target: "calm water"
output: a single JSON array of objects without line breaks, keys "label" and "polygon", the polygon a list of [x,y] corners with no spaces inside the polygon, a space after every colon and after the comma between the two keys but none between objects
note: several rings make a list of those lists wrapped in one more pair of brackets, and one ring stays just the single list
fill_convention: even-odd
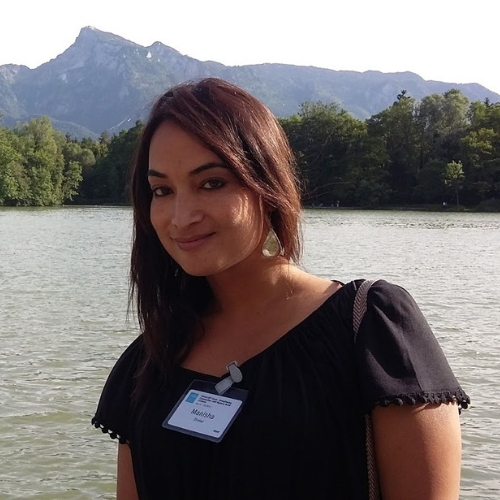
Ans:
[{"label": "calm water", "polygon": [[[131,235],[131,211],[126,208],[85,208],[49,209],[0,209],[0,499],[114,499],[116,444],[89,425],[104,380],[120,352],[136,336],[135,322],[126,323],[128,258]],[[500,414],[497,403],[500,386],[500,315],[498,278],[500,274],[500,215],[404,212],[373,212],[313,210],[305,212],[304,234],[305,238],[304,267],[315,274],[346,281],[356,278],[385,278],[403,285],[414,295],[430,322],[459,380],[474,400],[471,408],[462,414],[464,453],[461,499],[500,499]]]}]

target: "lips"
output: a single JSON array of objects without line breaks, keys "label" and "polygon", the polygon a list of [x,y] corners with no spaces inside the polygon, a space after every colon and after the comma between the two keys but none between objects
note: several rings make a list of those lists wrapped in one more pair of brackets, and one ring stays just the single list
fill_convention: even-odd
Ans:
[{"label": "lips", "polygon": [[179,248],[179,249],[187,251],[197,249],[208,241],[215,233],[208,233],[186,237],[178,238],[173,238]]}]

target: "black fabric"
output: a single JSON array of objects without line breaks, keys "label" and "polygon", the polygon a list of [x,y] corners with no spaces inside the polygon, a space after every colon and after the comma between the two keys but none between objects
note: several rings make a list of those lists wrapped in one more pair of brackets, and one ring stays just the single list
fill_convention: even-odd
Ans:
[{"label": "black fabric", "polygon": [[264,351],[241,365],[244,380],[236,386],[249,391],[247,400],[240,414],[221,443],[214,443],[162,428],[163,421],[193,379],[218,382],[217,378],[177,367],[168,386],[154,388],[153,396],[145,407],[133,410],[130,404],[130,392],[133,387],[135,370],[142,354],[142,337],[135,340],[116,363],[105,385],[93,423],[113,436],[130,443],[137,486],[141,500],[175,500],[278,499],[346,500],[367,498],[364,413],[378,405],[444,401],[456,401],[465,408],[469,401],[454,377],[433,334],[412,298],[404,289],[383,281],[374,284],[368,294],[368,308],[355,343],[352,328],[352,304],[359,281],[347,284],[302,322]]}]

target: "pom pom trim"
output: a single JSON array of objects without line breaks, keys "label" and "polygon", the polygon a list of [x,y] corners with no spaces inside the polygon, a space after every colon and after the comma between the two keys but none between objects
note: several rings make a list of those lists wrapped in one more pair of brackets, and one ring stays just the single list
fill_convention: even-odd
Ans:
[{"label": "pom pom trim", "polygon": [[125,444],[127,443],[127,439],[119,434],[113,431],[98,421],[96,417],[94,417],[91,422],[94,427],[98,429],[101,429],[102,432],[109,435],[111,439],[117,439],[120,444]]},{"label": "pom pom trim", "polygon": [[470,404],[470,398],[461,388],[454,391],[430,392],[422,392],[411,394],[391,396],[383,397],[373,402],[369,409],[370,411],[376,406],[386,407],[392,404],[398,406],[406,404],[413,406],[419,404],[435,404],[458,403],[459,409],[467,409]]}]

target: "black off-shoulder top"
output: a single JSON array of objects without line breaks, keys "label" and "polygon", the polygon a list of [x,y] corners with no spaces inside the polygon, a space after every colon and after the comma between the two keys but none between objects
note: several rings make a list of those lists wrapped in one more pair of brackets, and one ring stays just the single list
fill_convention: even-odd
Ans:
[{"label": "black off-shoulder top", "polygon": [[345,285],[302,322],[269,347],[241,365],[244,380],[235,386],[248,390],[248,397],[239,416],[219,444],[163,428],[162,423],[185,390],[193,380],[218,382],[219,378],[177,367],[166,386],[158,385],[148,403],[138,408],[131,405],[130,396],[134,386],[135,372],[143,354],[142,337],[138,337],[123,353],[110,374],[101,396],[93,424],[117,439],[130,444],[137,487],[141,500],[221,500],[230,499],[343,500],[368,498],[364,415],[377,405],[457,402],[459,408],[467,408],[469,399],[456,380],[435,337],[414,300],[403,288],[380,280],[369,289],[367,310],[355,341],[352,328],[352,310],[354,295],[361,280]]}]

